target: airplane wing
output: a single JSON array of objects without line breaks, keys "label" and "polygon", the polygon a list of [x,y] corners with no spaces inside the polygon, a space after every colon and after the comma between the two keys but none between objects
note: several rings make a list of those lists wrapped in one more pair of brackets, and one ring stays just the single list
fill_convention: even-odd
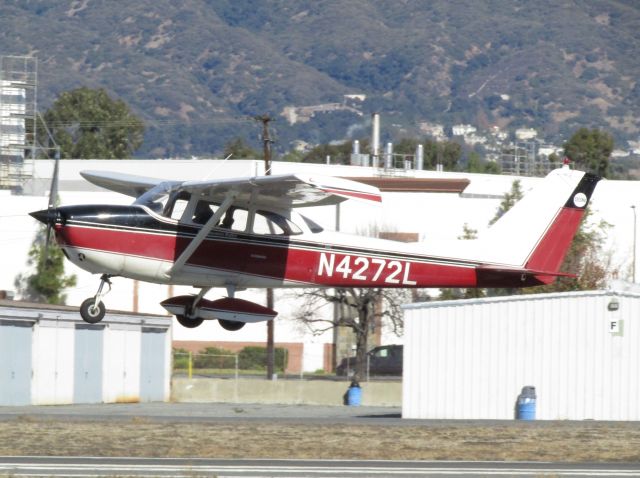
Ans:
[{"label": "airplane wing", "polygon": [[80,171],[82,177],[91,183],[109,190],[134,197],[138,197],[150,189],[163,182],[165,180],[126,174],[110,171]]},{"label": "airplane wing", "polygon": [[208,197],[215,201],[222,202],[229,192],[235,193],[236,202],[250,202],[254,193],[253,200],[266,205],[279,208],[305,207],[337,204],[348,199],[356,199],[375,202],[381,202],[381,196],[378,188],[361,183],[345,179],[332,177],[296,174],[261,176],[246,178],[221,179],[202,181],[188,181],[183,183],[181,188],[192,193],[197,193]]}]

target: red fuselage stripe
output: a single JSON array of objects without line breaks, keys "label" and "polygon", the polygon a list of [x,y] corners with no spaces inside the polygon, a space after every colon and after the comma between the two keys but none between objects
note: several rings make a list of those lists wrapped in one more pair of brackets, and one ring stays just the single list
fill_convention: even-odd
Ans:
[{"label": "red fuselage stripe", "polygon": [[[475,267],[471,264],[448,264],[414,256],[405,258],[386,257],[374,251],[363,251],[359,254],[300,247],[294,244],[278,245],[256,244],[236,238],[232,240],[209,238],[200,245],[188,261],[186,265],[298,283],[315,284],[328,287],[472,287],[476,285]],[[173,235],[111,228],[103,228],[68,225],[57,230],[60,243],[73,247],[164,261],[173,262],[193,238]]]}]

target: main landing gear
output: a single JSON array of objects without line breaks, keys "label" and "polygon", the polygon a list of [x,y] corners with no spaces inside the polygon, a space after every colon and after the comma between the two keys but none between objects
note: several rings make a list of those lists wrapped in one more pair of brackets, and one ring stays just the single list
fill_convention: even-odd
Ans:
[{"label": "main landing gear", "polygon": [[[207,308],[213,306],[214,302],[203,300],[204,295],[212,288],[208,287],[201,289],[196,296],[183,307],[184,313],[176,313],[176,319],[181,325],[187,328],[195,328],[202,324],[205,319],[213,317],[206,317],[207,312],[202,310],[203,307]],[[218,318],[218,321],[221,327],[229,331],[236,331],[241,329],[246,324],[243,322],[235,321]],[[229,295],[233,296],[234,290],[229,288]]]},{"label": "main landing gear", "polygon": [[197,295],[183,295],[169,298],[160,303],[167,311],[176,316],[176,320],[183,326],[187,328],[196,328],[206,320],[217,320],[222,328],[229,331],[237,331],[244,327],[245,323],[273,319],[277,313],[272,310],[245,300],[234,298],[235,287],[227,286],[228,297],[215,300],[208,300],[204,298],[210,287],[202,288]]},{"label": "main landing gear", "polygon": [[191,303],[185,306],[184,310],[184,314],[176,314],[176,318],[179,323],[184,327],[189,328],[195,328],[202,324],[204,320],[204,318],[197,316],[197,306],[204,296],[211,288],[204,288],[196,295]]},{"label": "main landing gear", "polygon": [[[101,281],[96,295],[85,300],[80,307],[80,314],[83,320],[88,323],[93,324],[100,322],[104,317],[106,313],[106,308],[101,299],[111,290],[111,283],[110,279],[112,276],[104,273],[101,277]],[[105,293],[103,290],[106,283],[108,285],[108,289]]]}]

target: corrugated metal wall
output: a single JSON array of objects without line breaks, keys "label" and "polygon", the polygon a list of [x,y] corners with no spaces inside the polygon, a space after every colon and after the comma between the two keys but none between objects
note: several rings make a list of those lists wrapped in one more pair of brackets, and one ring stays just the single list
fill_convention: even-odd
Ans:
[{"label": "corrugated metal wall", "polygon": [[[47,307],[4,300],[0,305],[0,405],[10,405],[121,402],[134,402],[142,400],[168,400],[170,387],[171,345],[171,318],[120,313],[113,313],[97,326],[83,323],[76,309],[69,307]],[[151,392],[146,388],[142,399],[141,367],[153,378]],[[142,358],[142,347],[149,330],[154,330],[154,347],[147,347]],[[150,366],[158,369],[149,372]]]},{"label": "corrugated metal wall", "polygon": [[167,332],[156,328],[143,328],[141,338],[141,351],[142,349],[140,368],[140,397],[142,401],[165,401],[165,369],[156,361],[155,357],[162,357],[165,355],[166,343],[165,336]]},{"label": "corrugated metal wall", "polygon": [[35,324],[33,340],[36,352],[33,356],[33,370],[34,370],[32,387],[33,393],[32,404],[38,405],[51,404],[68,404],[73,403],[74,357],[74,338],[75,332],[74,323],[60,320],[41,320]]},{"label": "corrugated metal wall", "polygon": [[0,326],[0,405],[25,405],[31,402],[31,373],[32,339],[33,322],[19,321],[9,321],[1,320]]},{"label": "corrugated metal wall", "polygon": [[74,388],[73,399],[74,403],[101,403],[103,399],[103,353],[104,345],[105,325],[76,324],[75,329],[74,372]]},{"label": "corrugated metal wall", "polygon": [[[535,386],[537,393],[537,419],[552,419],[640,420],[640,295],[592,292],[580,293],[534,295],[482,300],[439,302],[409,306],[405,311],[405,337],[403,395],[403,418],[514,419],[517,396],[525,385]],[[619,310],[610,311],[608,305],[614,298],[619,304]]]}]

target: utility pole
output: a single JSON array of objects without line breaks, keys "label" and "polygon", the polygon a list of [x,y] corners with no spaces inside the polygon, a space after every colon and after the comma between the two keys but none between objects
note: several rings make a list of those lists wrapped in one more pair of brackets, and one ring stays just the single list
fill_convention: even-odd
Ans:
[{"label": "utility pole", "polygon": [[[255,120],[262,122],[263,128],[262,135],[265,176],[271,175],[271,143],[273,142],[270,137],[269,128],[269,124],[272,119],[267,113],[263,115],[254,117]],[[273,380],[275,369],[274,364],[275,360],[274,341],[274,320],[267,320],[267,380]],[[267,308],[274,309],[274,300],[273,289],[267,288],[266,292]]]},{"label": "utility pole", "polygon": [[633,212],[633,249],[632,272],[632,282],[635,283],[636,281],[636,246],[637,240],[636,236],[637,232],[637,225],[636,206],[631,204],[631,208]]}]

